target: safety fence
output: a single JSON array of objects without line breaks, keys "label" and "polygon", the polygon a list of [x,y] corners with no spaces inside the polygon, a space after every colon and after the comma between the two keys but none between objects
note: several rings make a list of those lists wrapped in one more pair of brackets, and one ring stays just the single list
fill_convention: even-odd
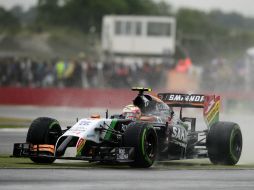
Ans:
[{"label": "safety fence", "polygon": [[[113,108],[120,108],[125,105],[130,104],[137,94],[137,92],[134,92],[129,89],[90,89],[68,88],[24,88],[0,87],[0,105],[21,105],[44,106],[55,106],[78,107],[88,107]],[[221,96],[222,102],[222,110],[231,110],[240,107],[249,109],[254,110],[254,92],[226,92],[222,93],[215,93]],[[208,92],[207,94],[213,94]]]},{"label": "safety fence", "polygon": [[11,88],[0,88],[0,105],[22,105],[45,106],[56,106],[79,107],[97,107],[114,108],[118,108],[129,103],[131,103],[136,93],[131,91],[127,89],[120,89],[116,90],[110,89],[70,89],[66,88],[62,89],[52,88]]}]

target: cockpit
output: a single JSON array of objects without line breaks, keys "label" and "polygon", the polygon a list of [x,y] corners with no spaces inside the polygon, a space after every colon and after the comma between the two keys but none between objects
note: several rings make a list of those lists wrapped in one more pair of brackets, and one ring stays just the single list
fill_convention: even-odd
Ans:
[{"label": "cockpit", "polygon": [[169,117],[172,117],[173,110],[166,104],[158,98],[150,95],[144,94],[143,95],[139,95],[133,100],[133,104],[138,107],[139,107],[142,113],[142,115],[150,116],[154,116],[160,121],[164,123],[168,121],[169,121]]}]

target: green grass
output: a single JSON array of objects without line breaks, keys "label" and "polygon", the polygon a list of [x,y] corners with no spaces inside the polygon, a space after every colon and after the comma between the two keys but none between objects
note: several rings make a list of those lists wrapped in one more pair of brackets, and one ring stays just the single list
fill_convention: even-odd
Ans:
[{"label": "green grass", "polygon": [[3,128],[27,128],[27,126],[21,125],[1,125],[0,123],[0,129]]},{"label": "green grass", "polygon": [[31,120],[29,119],[16,118],[12,118],[0,117],[0,128],[27,128],[31,122]]},{"label": "green grass", "polygon": [[[85,161],[66,161],[65,163],[57,161],[55,162],[57,163],[49,164],[38,164],[34,163],[28,158],[14,158],[7,155],[0,155],[0,169],[7,168],[32,168],[36,169],[51,168],[57,169],[58,168],[67,169],[84,168],[82,169],[89,168],[103,168],[126,169],[130,169],[127,165],[113,164],[107,164],[89,163]],[[245,164],[241,164],[234,166],[230,166],[214,165],[210,163],[208,159],[195,159],[193,160],[168,161],[166,162],[156,162],[151,169],[157,169],[162,170],[160,169],[175,170],[224,170],[224,169],[228,170],[232,169],[233,170],[240,170],[249,169],[253,170],[254,168],[254,163],[253,165],[249,164],[243,165]]]},{"label": "green grass", "polygon": [[45,168],[81,168],[90,166],[92,165],[87,162],[72,162],[62,163],[44,164],[38,164],[34,163],[28,158],[17,158],[11,157],[7,155],[1,155],[0,158],[0,168],[38,168],[36,169]]},{"label": "green grass", "polygon": [[16,118],[4,117],[0,117],[0,122],[31,122],[31,119]]}]

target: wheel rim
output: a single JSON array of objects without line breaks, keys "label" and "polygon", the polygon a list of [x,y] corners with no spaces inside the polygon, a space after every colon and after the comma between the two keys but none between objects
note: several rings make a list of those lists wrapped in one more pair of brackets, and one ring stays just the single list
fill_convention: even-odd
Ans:
[{"label": "wheel rim", "polygon": [[233,139],[232,144],[232,153],[235,158],[236,159],[238,160],[241,154],[242,148],[242,139],[240,133],[236,133]]},{"label": "wheel rim", "polygon": [[147,157],[151,160],[153,160],[155,158],[156,152],[156,140],[153,134],[152,133],[148,133],[145,137],[144,142],[145,140],[144,145],[145,153]]}]

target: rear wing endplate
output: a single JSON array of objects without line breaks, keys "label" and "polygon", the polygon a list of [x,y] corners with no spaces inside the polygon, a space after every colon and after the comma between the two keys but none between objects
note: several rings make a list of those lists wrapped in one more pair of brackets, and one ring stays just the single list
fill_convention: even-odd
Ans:
[{"label": "rear wing endplate", "polygon": [[220,96],[213,95],[195,94],[191,94],[171,93],[159,93],[158,96],[161,100],[171,107],[192,108],[203,108],[203,115],[206,123],[209,128],[213,123],[219,121],[220,98]]}]

